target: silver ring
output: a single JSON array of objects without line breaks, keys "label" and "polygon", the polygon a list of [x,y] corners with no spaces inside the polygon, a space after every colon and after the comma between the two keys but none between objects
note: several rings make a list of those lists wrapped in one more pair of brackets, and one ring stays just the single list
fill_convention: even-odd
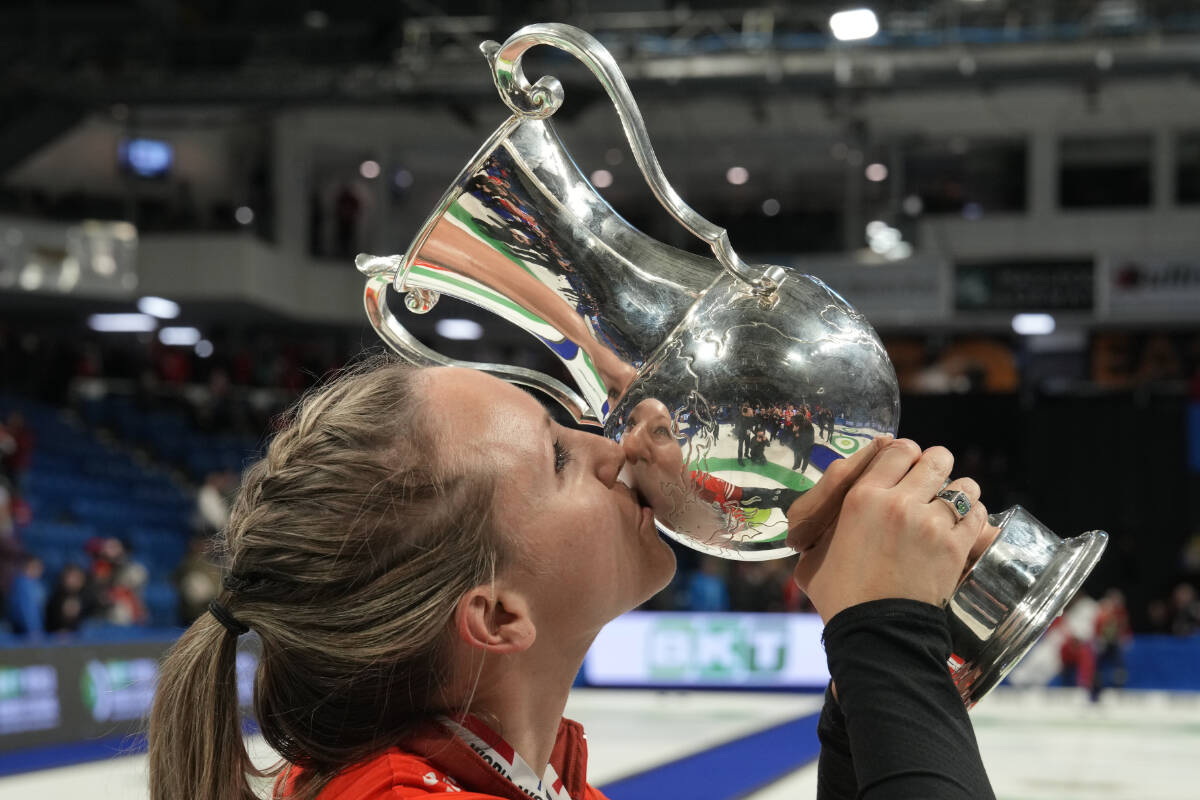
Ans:
[{"label": "silver ring", "polygon": [[966,517],[972,508],[972,503],[966,494],[962,491],[952,491],[947,489],[943,489],[936,494],[934,498],[946,502],[956,516],[956,522]]}]

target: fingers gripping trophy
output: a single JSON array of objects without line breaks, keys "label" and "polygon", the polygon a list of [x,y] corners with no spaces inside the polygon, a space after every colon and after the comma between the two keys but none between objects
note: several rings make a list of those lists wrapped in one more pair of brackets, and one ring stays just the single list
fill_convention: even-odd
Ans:
[{"label": "fingers gripping trophy", "polygon": [[[625,469],[664,534],[696,550],[732,560],[780,559],[798,552],[788,541],[789,514],[821,493],[822,478],[877,438],[896,434],[900,398],[894,369],[876,333],[863,316],[820,280],[785,267],[746,264],[734,251],[725,231],[696,214],[669,185],[651,147],[640,112],[614,59],[592,36],[568,25],[539,24],[523,28],[502,44],[481,44],[501,99],[513,112],[467,163],[402,256],[359,255],[356,266],[366,276],[365,303],[370,321],[389,346],[414,364],[473,367],[550,395],[582,424],[596,426],[630,452]],[[995,686],[1032,646],[1091,572],[1108,540],[1099,530],[1063,541],[1019,506],[990,517],[992,539],[969,567],[947,605],[953,651],[949,666],[964,702],[971,706]],[[711,247],[712,259],[679,251],[633,228],[603,200],[577,167],[548,120],[564,101],[561,83],[547,75],[530,84],[522,70],[522,54],[535,45],[553,45],[580,60],[600,81],[614,105],[637,163],[657,199],[680,224]],[[546,344],[562,361],[575,386],[525,368],[450,360],[420,343],[386,304],[389,288],[402,293],[407,310],[425,314],[444,293],[473,303],[515,323]],[[971,514],[972,494],[956,481],[936,496],[957,519]]]}]

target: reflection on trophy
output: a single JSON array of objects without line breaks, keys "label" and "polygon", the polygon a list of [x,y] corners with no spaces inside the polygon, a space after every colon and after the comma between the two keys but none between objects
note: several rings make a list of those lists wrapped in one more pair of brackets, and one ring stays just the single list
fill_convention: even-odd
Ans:
[{"label": "reflection on trophy", "polygon": [[[358,267],[367,276],[366,305],[371,322],[390,347],[414,363],[468,365],[549,394],[581,423],[597,426],[626,449],[627,470],[653,510],[661,532],[690,547],[724,558],[758,560],[793,555],[786,543],[788,506],[818,482],[829,465],[852,454],[873,437],[897,432],[900,396],[893,367],[874,329],[840,295],[812,277],[784,267],[747,265],[733,250],[725,232],[687,206],[662,175],[634,100],[612,57],[589,34],[561,24],[527,26],[503,44],[482,44],[502,99],[514,112],[471,157],[403,256],[359,256]],[[1000,530],[992,547],[971,567],[949,604],[954,651],[950,664],[964,701],[971,705],[997,684],[1028,650],[1075,592],[1103,552],[1107,536],[1097,531],[1064,542],[1017,506],[992,518]],[[714,259],[674,249],[635,230],[602,199],[577,167],[547,120],[563,101],[562,87],[548,75],[530,85],[521,70],[522,53],[537,44],[551,44],[577,57],[599,78],[615,106],[638,164],[655,195],[679,223],[710,245]],[[417,314],[430,310],[443,292],[474,303],[525,329],[556,352],[576,385],[572,387],[541,373],[505,365],[458,362],[445,358],[418,342],[386,305],[388,286],[404,294],[406,307]]]}]

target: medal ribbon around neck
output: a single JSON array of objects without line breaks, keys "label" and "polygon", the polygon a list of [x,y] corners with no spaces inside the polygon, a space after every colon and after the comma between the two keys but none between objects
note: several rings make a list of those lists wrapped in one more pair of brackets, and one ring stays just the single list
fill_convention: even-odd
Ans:
[{"label": "medal ribbon around neck", "polygon": [[441,723],[464,742],[500,774],[533,800],[572,800],[552,765],[547,765],[545,775],[540,778],[512,747],[483,722],[470,716],[460,722],[446,717],[441,718]]}]

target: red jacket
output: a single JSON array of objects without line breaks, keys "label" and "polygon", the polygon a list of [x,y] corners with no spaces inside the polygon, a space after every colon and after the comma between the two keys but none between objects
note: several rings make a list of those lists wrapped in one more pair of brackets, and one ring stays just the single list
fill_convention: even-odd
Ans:
[{"label": "red jacket", "polygon": [[[502,775],[466,742],[436,722],[431,722],[402,747],[393,747],[377,756],[348,768],[332,780],[319,795],[320,800],[399,800],[451,793],[458,800],[530,800],[530,795]],[[572,800],[607,800],[604,795],[586,783],[587,758],[586,739],[582,726],[572,720],[562,719],[550,762]],[[288,788],[301,769],[294,768],[288,774]],[[508,746],[496,736],[493,743],[501,749]],[[472,719],[472,727],[479,728],[482,724]],[[291,797],[290,790],[276,796]]]}]

